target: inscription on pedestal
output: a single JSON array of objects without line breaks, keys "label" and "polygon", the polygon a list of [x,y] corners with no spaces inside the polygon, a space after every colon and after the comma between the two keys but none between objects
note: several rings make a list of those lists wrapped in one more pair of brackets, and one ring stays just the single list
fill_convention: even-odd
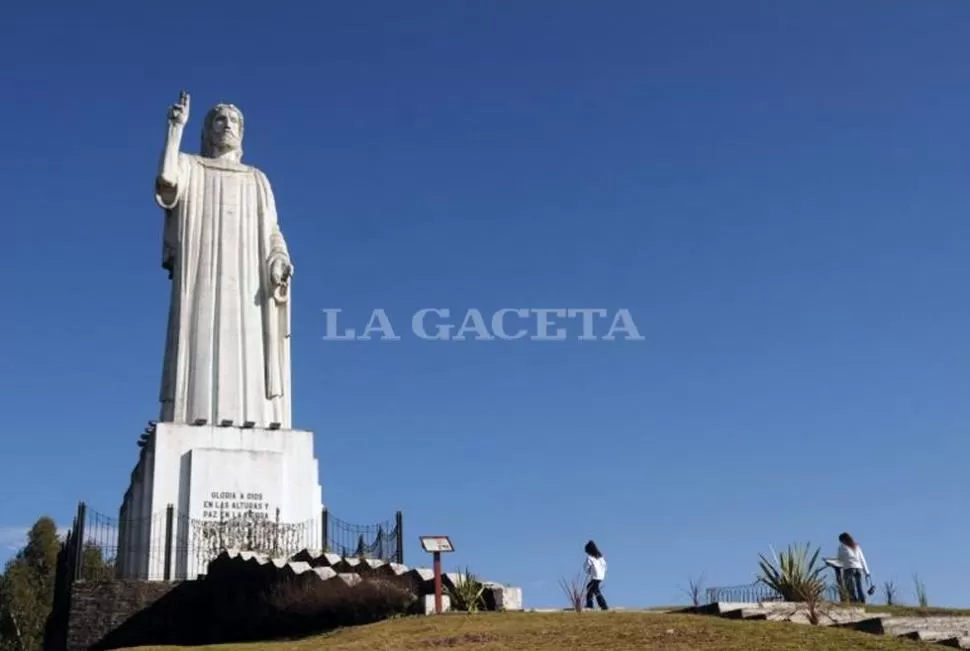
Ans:
[{"label": "inscription on pedestal", "polygon": [[254,519],[271,519],[272,508],[270,502],[264,500],[264,495],[260,492],[240,492],[224,491],[210,491],[209,499],[203,500],[201,512],[203,520],[210,520],[221,521],[247,514]]}]

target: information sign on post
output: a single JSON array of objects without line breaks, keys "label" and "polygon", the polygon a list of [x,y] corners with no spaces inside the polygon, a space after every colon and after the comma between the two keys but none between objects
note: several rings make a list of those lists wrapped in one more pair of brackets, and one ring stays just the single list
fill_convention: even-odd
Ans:
[{"label": "information sign on post", "polygon": [[420,536],[421,547],[427,552],[432,553],[433,557],[434,586],[435,590],[435,610],[436,614],[441,614],[442,610],[442,583],[441,560],[441,553],[449,553],[455,550],[448,536],[439,536]]}]

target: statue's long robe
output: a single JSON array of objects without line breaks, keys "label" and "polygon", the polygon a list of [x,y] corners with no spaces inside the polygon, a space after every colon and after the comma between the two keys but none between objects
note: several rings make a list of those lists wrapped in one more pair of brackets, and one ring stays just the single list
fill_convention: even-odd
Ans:
[{"label": "statue's long robe", "polygon": [[275,201],[269,181],[260,170],[242,164],[180,153],[175,197],[166,197],[156,191],[156,201],[165,211],[163,266],[171,272],[172,288],[160,400],[162,422],[193,423],[200,419],[216,425],[227,420],[239,427],[249,421],[262,428],[276,422],[286,429],[291,427],[289,332],[290,301],[279,304],[274,300],[269,269],[270,254],[287,254],[279,236],[275,250],[272,246],[273,233],[278,227]]}]

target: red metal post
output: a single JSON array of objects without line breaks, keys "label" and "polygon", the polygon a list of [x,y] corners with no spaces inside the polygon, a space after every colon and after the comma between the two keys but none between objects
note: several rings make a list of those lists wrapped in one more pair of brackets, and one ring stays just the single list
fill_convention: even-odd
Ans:
[{"label": "red metal post", "polygon": [[435,608],[436,614],[442,614],[442,587],[441,564],[441,553],[436,550],[433,554],[434,586],[435,590]]}]

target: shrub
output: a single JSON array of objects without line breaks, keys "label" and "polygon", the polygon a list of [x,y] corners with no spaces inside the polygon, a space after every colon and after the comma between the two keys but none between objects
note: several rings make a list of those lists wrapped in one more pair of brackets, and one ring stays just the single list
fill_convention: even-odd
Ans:
[{"label": "shrub", "polygon": [[298,577],[275,585],[268,592],[267,601],[273,636],[295,636],[308,635],[340,627],[370,623],[414,612],[419,598],[410,590],[395,582],[380,578],[365,578],[355,585],[348,585],[339,579],[321,580],[314,576],[305,578]]},{"label": "shrub", "polygon": [[919,607],[924,609],[928,607],[928,598],[925,585],[919,578],[918,574],[914,574],[915,591]]},{"label": "shrub", "polygon": [[695,579],[692,576],[689,580],[688,588],[684,591],[690,600],[693,607],[697,607],[701,605],[703,591],[704,577],[703,573]]},{"label": "shrub", "polygon": [[453,610],[476,612],[484,607],[484,598],[485,586],[467,567],[464,573],[458,573],[454,586],[447,588],[452,602],[451,606]]},{"label": "shrub", "polygon": [[810,548],[807,544],[803,547],[791,546],[779,556],[775,556],[774,565],[762,555],[760,563],[761,574],[758,580],[780,593],[785,601],[805,603],[809,624],[819,625],[825,610],[825,601],[826,585],[823,575],[827,567],[819,562],[820,549],[816,548],[813,554],[809,556]]},{"label": "shrub", "polygon": [[583,573],[570,580],[560,579],[559,584],[571,608],[577,612],[581,612],[584,607],[586,586]]},{"label": "shrub", "polygon": [[820,601],[825,593],[826,585],[823,576],[827,566],[819,563],[820,549],[816,548],[813,554],[809,557],[809,544],[803,547],[791,546],[774,559],[774,564],[763,555],[760,555],[760,567],[761,573],[757,580],[781,594],[785,601]]},{"label": "shrub", "polygon": [[883,586],[886,604],[890,606],[897,605],[898,603],[896,586],[893,581],[886,581]]}]

